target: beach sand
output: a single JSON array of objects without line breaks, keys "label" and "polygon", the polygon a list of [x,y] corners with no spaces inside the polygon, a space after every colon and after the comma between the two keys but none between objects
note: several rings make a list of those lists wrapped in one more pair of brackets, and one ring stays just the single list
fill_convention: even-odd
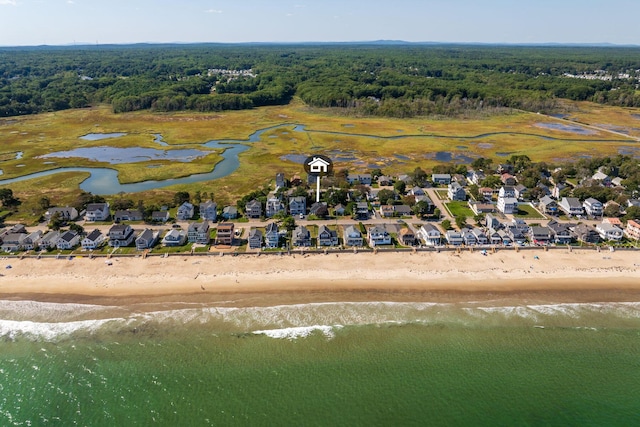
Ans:
[{"label": "beach sand", "polygon": [[70,260],[46,258],[7,259],[0,261],[0,299],[127,305],[143,303],[173,304],[198,302],[237,306],[271,305],[314,302],[345,301],[433,301],[522,300],[544,302],[581,302],[640,301],[640,251],[597,252],[593,250],[573,250],[527,251],[503,250],[485,255],[479,251],[443,252],[385,252],[274,255],[212,256],[175,255],[168,257],[113,257],[108,264],[104,258],[77,257]]}]

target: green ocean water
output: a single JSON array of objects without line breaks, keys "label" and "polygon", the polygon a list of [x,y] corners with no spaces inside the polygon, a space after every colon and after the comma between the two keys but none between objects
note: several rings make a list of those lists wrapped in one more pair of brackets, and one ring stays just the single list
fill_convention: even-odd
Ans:
[{"label": "green ocean water", "polygon": [[234,309],[202,306],[146,312],[137,306],[124,312],[122,308],[6,301],[0,303],[0,425],[80,425],[95,426],[156,425],[179,426],[220,425],[262,425],[361,426],[384,425],[625,426],[640,425],[640,303],[578,304],[505,307],[497,304],[341,303]]}]

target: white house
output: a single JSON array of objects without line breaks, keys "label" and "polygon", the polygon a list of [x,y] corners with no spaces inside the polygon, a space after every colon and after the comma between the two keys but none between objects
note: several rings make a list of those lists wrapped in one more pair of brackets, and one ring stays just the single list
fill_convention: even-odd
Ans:
[{"label": "white house", "polygon": [[378,245],[391,245],[391,236],[386,230],[383,226],[375,226],[368,229],[368,234],[367,238],[370,246],[374,247]]},{"label": "white house", "polygon": [[362,234],[353,226],[349,226],[344,229],[344,244],[347,246],[363,246],[363,241]]},{"label": "white house", "polygon": [[87,206],[85,214],[85,220],[90,222],[101,221],[105,221],[110,217],[109,204],[107,203],[92,203]]},{"label": "white house", "polygon": [[104,234],[100,230],[96,229],[90,233],[81,241],[81,245],[83,250],[94,250],[104,243],[105,238]]},{"label": "white house", "polygon": [[440,246],[441,242],[442,235],[440,231],[435,225],[427,223],[421,226],[417,233],[417,237],[421,239],[424,244],[428,246]]},{"label": "white house", "polygon": [[69,250],[76,246],[80,241],[81,236],[77,232],[72,230],[69,230],[61,234],[56,244],[57,248],[61,250]]},{"label": "white house", "polygon": [[561,201],[558,203],[558,207],[563,211],[569,216],[574,215],[580,215],[584,214],[583,207],[578,198],[570,197],[563,197]]},{"label": "white house", "polygon": [[596,225],[596,230],[604,242],[605,241],[620,241],[624,235],[623,230],[616,226],[605,222]]},{"label": "white house", "polygon": [[499,197],[497,203],[497,209],[504,214],[512,214],[518,211],[518,200],[513,197]]},{"label": "white house", "polygon": [[279,246],[279,242],[280,236],[278,226],[275,222],[267,224],[265,231],[265,246],[269,248],[276,248]]},{"label": "white house", "polygon": [[586,213],[591,216],[603,216],[603,204],[596,199],[592,198],[587,198],[583,203],[583,207]]}]

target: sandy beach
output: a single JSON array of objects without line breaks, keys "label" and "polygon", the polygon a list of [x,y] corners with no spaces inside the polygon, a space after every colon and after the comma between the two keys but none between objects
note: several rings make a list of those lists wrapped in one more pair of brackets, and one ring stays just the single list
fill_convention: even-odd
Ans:
[{"label": "sandy beach", "polygon": [[217,302],[233,305],[261,305],[327,301],[450,301],[505,298],[512,298],[559,302],[640,301],[640,251],[597,252],[592,250],[513,251],[503,250],[485,255],[478,251],[399,253],[395,252],[322,254],[219,256],[183,256],[136,258],[116,257],[107,262],[104,258],[42,259],[5,259],[0,262],[0,299],[121,304],[147,302],[170,303],[193,302]]}]

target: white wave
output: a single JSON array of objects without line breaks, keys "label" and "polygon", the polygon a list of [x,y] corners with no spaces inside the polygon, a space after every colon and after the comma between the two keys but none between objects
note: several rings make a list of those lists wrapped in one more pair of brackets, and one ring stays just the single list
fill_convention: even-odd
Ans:
[{"label": "white wave", "polygon": [[335,330],[343,327],[340,325],[329,326],[325,325],[313,325],[315,326],[300,327],[296,327],[280,329],[255,331],[252,334],[261,335],[265,335],[271,338],[280,339],[287,339],[292,340],[307,337],[317,331],[321,332],[326,338],[331,339],[335,337]]},{"label": "white wave", "polygon": [[49,323],[42,323],[27,321],[0,320],[0,337],[14,340],[19,337],[47,341],[54,341],[58,339],[62,336],[68,336],[74,333],[81,331],[92,333],[96,331],[106,323],[121,319],[104,319],[102,320],[92,320],[71,322]]},{"label": "white wave", "polygon": [[0,318],[18,320],[23,320],[46,319],[50,321],[57,320],[69,320],[83,316],[92,316],[110,310],[116,309],[118,307],[87,304],[69,303],[56,303],[32,301],[27,300],[21,301],[0,300]]}]

